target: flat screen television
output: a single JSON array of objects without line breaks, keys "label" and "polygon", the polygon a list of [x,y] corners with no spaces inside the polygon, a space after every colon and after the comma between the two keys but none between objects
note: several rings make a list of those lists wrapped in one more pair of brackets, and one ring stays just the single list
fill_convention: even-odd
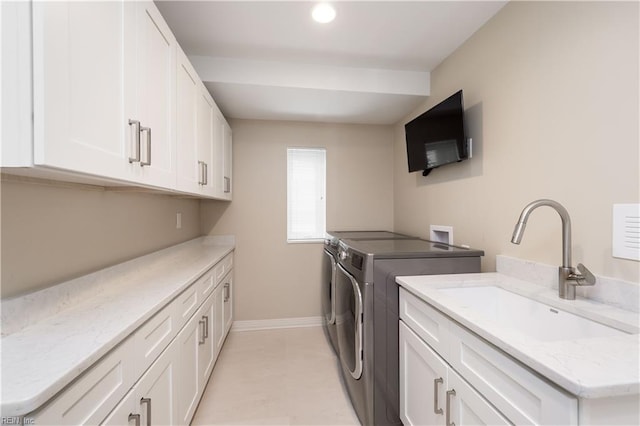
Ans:
[{"label": "flat screen television", "polygon": [[405,131],[409,173],[422,170],[425,177],[430,171],[443,165],[461,161],[468,158],[468,152],[467,141],[465,133],[464,118],[463,91],[460,90],[405,125]]}]

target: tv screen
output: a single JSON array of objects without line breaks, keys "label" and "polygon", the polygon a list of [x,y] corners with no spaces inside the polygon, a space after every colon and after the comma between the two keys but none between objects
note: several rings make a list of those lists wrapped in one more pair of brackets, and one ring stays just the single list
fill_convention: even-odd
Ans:
[{"label": "tv screen", "polygon": [[425,176],[431,170],[443,165],[464,160],[468,157],[467,144],[464,128],[464,117],[463,92],[460,90],[405,125],[405,130],[409,172],[413,172],[423,170]]}]

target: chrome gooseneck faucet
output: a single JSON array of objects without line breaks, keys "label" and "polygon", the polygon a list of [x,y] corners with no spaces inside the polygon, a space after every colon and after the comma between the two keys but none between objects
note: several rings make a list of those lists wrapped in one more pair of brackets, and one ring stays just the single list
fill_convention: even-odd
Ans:
[{"label": "chrome gooseneck faucet", "polygon": [[578,275],[575,270],[571,265],[571,223],[569,215],[566,209],[559,203],[555,201],[547,199],[541,199],[532,202],[526,206],[521,213],[512,236],[511,242],[515,244],[520,244],[526,225],[528,218],[532,211],[541,206],[547,206],[551,207],[560,215],[562,222],[562,264],[559,268],[559,297],[563,299],[574,300],[576,295],[576,286],[591,286],[595,284],[595,278],[591,272],[582,264],[578,264],[577,269],[581,272]]}]

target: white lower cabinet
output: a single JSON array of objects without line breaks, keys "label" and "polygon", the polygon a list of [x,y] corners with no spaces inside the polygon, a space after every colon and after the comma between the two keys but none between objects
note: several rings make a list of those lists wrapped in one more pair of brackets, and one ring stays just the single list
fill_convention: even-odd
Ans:
[{"label": "white lower cabinet", "polygon": [[28,416],[37,424],[98,424],[112,409],[134,384],[136,379],[135,363],[130,354],[135,351],[135,338],[129,337],[117,347],[95,364],[86,372],[76,379],[73,385],[62,391],[42,408]]},{"label": "white lower cabinet", "polygon": [[215,363],[217,352],[216,340],[213,331],[215,327],[216,317],[218,309],[215,304],[215,296],[211,295],[203,305],[199,312],[196,316],[200,318],[199,322],[202,326],[203,334],[199,342],[197,358],[198,374],[198,386],[199,392],[203,392],[209,377],[213,369]]},{"label": "white lower cabinet", "polygon": [[190,423],[211,374],[232,320],[231,301],[232,254],[229,254],[140,326],[113,349],[79,376],[68,386],[41,407],[28,415],[36,424],[131,425],[182,425]]},{"label": "white lower cabinet", "polygon": [[399,352],[400,358],[400,417],[405,425],[502,425],[506,424],[527,425],[578,425],[578,399],[545,380],[506,354],[492,346],[402,288],[400,294]]},{"label": "white lower cabinet", "polygon": [[204,333],[200,317],[196,313],[178,335],[176,342],[178,348],[179,368],[178,378],[176,383],[179,390],[177,395],[178,399],[178,420],[180,424],[189,424],[190,420],[193,416],[197,407],[199,399],[199,377],[198,354],[200,343],[204,337]]},{"label": "white lower cabinet", "polygon": [[216,341],[213,331],[215,324],[215,316],[216,312],[215,293],[209,296],[198,311],[181,331],[176,341],[176,345],[178,349],[179,367],[179,376],[177,381],[178,395],[178,424],[189,424],[196,410],[199,400],[216,361]]},{"label": "white lower cabinet", "polygon": [[400,383],[401,419],[405,425],[449,425],[453,423],[457,425],[507,425],[512,424],[457,374],[424,342],[404,324],[400,321]]},{"label": "white lower cabinet", "polygon": [[232,324],[233,312],[233,277],[231,272],[226,277],[223,283],[223,309],[224,331],[224,336],[228,333],[230,329]]},{"label": "white lower cabinet", "polygon": [[177,402],[175,382],[178,376],[177,367],[176,349],[175,345],[170,345],[145,373],[135,386],[105,420],[103,425],[121,425],[125,424],[138,425],[142,424],[149,425],[165,425],[176,424]]}]

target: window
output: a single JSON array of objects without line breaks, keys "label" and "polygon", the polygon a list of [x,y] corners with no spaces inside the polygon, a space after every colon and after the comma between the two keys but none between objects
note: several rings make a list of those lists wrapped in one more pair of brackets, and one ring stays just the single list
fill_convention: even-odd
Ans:
[{"label": "window", "polygon": [[291,242],[324,239],[325,235],[326,195],[326,149],[296,148],[287,148],[287,241]]}]

